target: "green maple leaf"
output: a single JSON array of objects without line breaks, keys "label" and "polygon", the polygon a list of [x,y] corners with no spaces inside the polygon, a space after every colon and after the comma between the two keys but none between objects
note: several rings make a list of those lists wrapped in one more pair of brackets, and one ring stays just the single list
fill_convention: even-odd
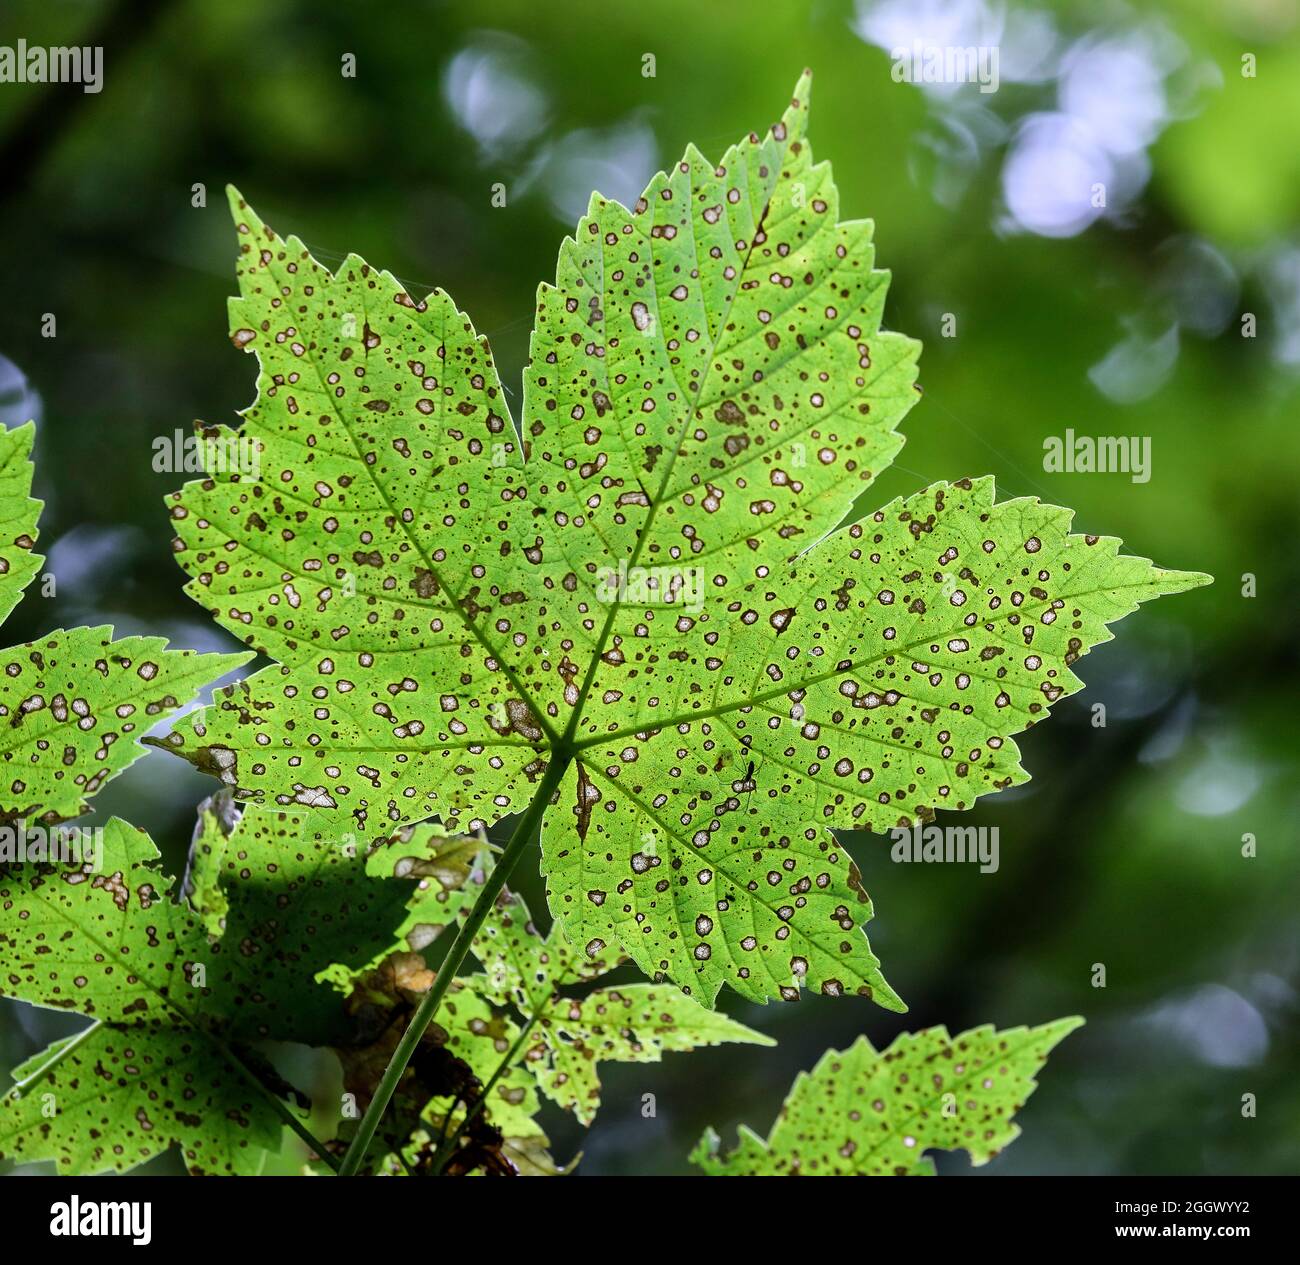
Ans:
[{"label": "green maple leaf", "polygon": [[659,1062],[664,1052],[679,1052],[725,1043],[775,1045],[774,1040],[698,1003],[673,986],[642,984],[608,986],[576,996],[570,989],[606,974],[626,960],[621,955],[603,954],[594,958],[569,943],[558,923],[545,938],[537,931],[520,896],[503,890],[472,949],[485,967],[485,974],[467,977],[468,985],[499,1005],[512,1002],[531,1023],[526,1063],[542,1092],[585,1124],[592,1122],[600,1103],[599,1062]]},{"label": "green maple leaf", "polygon": [[242,1078],[234,1063],[215,1054],[206,1038],[177,1030],[93,1025],[77,1037],[54,1043],[12,1072],[19,1085],[34,1077],[37,1083],[22,1097],[12,1091],[0,1104],[0,1156],[21,1163],[55,1159],[60,1174],[90,1175],[106,1171],[124,1172],[179,1144],[191,1174],[251,1175],[261,1173],[267,1153],[280,1148],[282,1122],[262,1093]]},{"label": "green maple leaf", "polygon": [[34,553],[41,502],[30,497],[33,471],[30,454],[35,432],[34,424],[30,423],[12,430],[0,430],[0,623],[7,619],[27,586],[39,570],[44,558]]},{"label": "green maple leaf", "polygon": [[165,898],[168,879],[159,871],[157,850],[143,833],[114,818],[105,829],[98,866],[15,867],[0,871],[0,900],[15,914],[0,933],[5,962],[4,995],[76,1012],[97,1020],[75,1038],[54,1044],[14,1073],[17,1080],[34,1077],[35,1083],[5,1097],[0,1112],[0,1155],[20,1161],[55,1158],[62,1172],[124,1171],[179,1143],[192,1172],[257,1172],[265,1149],[279,1144],[281,1122],[207,1028],[206,1000],[194,968],[209,957],[209,940],[201,923],[184,907]]},{"label": "green maple leaf", "polygon": [[929,1175],[934,1170],[923,1155],[929,1149],[966,1150],[975,1166],[986,1164],[1021,1133],[1013,1118],[1036,1087],[1034,1077],[1055,1045],[1084,1021],[1069,1017],[1032,1029],[1020,1028],[999,1032],[988,1025],[951,1038],[942,1027],[901,1035],[884,1051],[878,1054],[864,1035],[845,1052],[827,1051],[812,1072],[799,1074],[766,1141],[742,1125],[737,1148],[724,1157],[717,1134],[709,1129],[691,1157],[708,1175],[757,1176]]},{"label": "green maple leaf", "polygon": [[750,999],[856,993],[902,1010],[862,932],[873,908],[835,828],[886,829],[1026,779],[1013,738],[1081,685],[1071,666],[1141,601],[1207,581],[1119,554],[1115,539],[1070,535],[1070,513],[1030,500],[996,501],[991,479],[941,484],[840,527],[851,504],[901,447],[897,425],[914,400],[918,343],[880,328],[888,275],[874,269],[869,221],[842,221],[828,165],[814,163],[806,135],[806,80],[780,122],[709,163],[693,148],[630,209],[598,196],[561,251],[555,284],[541,286],[519,429],[512,424],[487,344],[441,290],[417,301],[392,277],[351,256],[331,275],[296,238],[280,239],[232,192],[241,250],[231,338],[259,358],[258,395],[243,425],[262,457],[259,475],[215,474],[176,493],[170,505],[189,591],[227,627],[279,661],[177,728],[171,746],[246,795],[333,811],[372,838],[427,815],[472,828],[522,808],[542,777],[561,779],[541,828],[550,907],[570,940],[598,958],[609,944],[708,1003],[725,982]]},{"label": "green maple leaf", "polygon": [[[145,753],[137,739],[190,701],[206,683],[247,661],[249,654],[224,655],[168,650],[162,638],[128,637],[114,641],[110,627],[59,630],[0,654],[0,824],[24,820],[50,825],[82,814],[91,795]],[[31,499],[33,423],[13,430],[0,429],[0,621],[7,617],[44,561],[34,550],[41,502]]]},{"label": "green maple leaf", "polygon": [[[96,1022],[76,1037],[49,1047],[14,1075],[32,1082],[0,1102],[0,1155],[19,1160],[54,1158],[65,1171],[125,1170],[178,1143],[192,1172],[257,1172],[266,1149],[278,1149],[282,1120],[269,1101],[277,1086],[254,1050],[266,1039],[328,1046],[348,1039],[349,1027],[340,996],[328,979],[341,970],[359,970],[392,942],[407,921],[412,883],[367,873],[367,859],[313,830],[314,815],[249,806],[222,847],[212,837],[225,829],[213,809],[206,810],[197,836],[214,858],[195,886],[209,896],[215,874],[223,885],[221,903],[204,898],[196,907],[168,898],[172,882],[160,869],[157,850],[146,834],[114,818],[104,830],[101,855],[83,865],[0,866],[0,903],[10,913],[0,931],[3,995],[88,1016]],[[44,1105],[52,1100],[58,1113],[48,1118]]]}]

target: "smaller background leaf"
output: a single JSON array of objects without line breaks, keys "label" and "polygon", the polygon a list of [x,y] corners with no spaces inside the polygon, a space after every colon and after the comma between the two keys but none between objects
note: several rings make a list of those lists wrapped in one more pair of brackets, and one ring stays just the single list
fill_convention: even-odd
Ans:
[{"label": "smaller background leaf", "polygon": [[736,1150],[723,1157],[716,1132],[707,1131],[691,1157],[709,1175],[913,1175],[933,1171],[921,1157],[927,1149],[966,1150],[975,1166],[986,1164],[1021,1133],[1013,1118],[1037,1086],[1034,1077],[1054,1046],[1084,1021],[1073,1016],[1032,1029],[1020,1028],[999,1032],[988,1025],[951,1038],[943,1026],[900,1036],[882,1053],[877,1053],[864,1035],[846,1051],[827,1051],[812,1072],[798,1076],[766,1142],[743,1125]]}]

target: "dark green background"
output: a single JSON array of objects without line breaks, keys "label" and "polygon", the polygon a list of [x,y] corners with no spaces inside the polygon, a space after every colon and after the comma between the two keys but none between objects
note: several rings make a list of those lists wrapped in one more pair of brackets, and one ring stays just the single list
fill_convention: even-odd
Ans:
[{"label": "dark green background", "polygon": [[[535,293],[589,184],[627,197],[693,140],[709,155],[777,116],[802,66],[814,68],[812,145],[835,165],[844,214],[874,216],[880,264],[893,270],[887,323],[923,339],[923,399],[905,421],[906,449],[868,495],[878,503],[937,479],[994,473],[1004,495],[1036,495],[1076,508],[1079,529],[1116,535],[1163,565],[1213,572],[1216,585],[1145,608],[1080,666],[1088,688],[1021,743],[1033,784],[980,803],[970,820],[1000,829],[1001,870],[891,864],[887,840],[859,837],[853,848],[878,909],[870,938],[912,1013],[900,1018],[853,999],[731,1010],[781,1040],[777,1050],[722,1049],[605,1071],[605,1104],[589,1136],[548,1115],[559,1156],[585,1150],[584,1173],[678,1173],[702,1127],[768,1126],[795,1072],[864,1031],[879,1045],[907,1026],[1035,1023],[1077,1011],[1089,1022],[1057,1052],[1022,1120],[1026,1134],[985,1173],[1267,1173],[1299,1170],[1296,677],[1298,382],[1300,375],[1300,43],[1295,2],[1015,5],[1016,22],[1049,13],[1062,48],[1158,48],[1163,97],[1138,155],[1150,177],[1090,228],[1050,239],[1015,227],[1004,204],[1003,170],[1026,116],[1059,108],[1055,79],[945,95],[891,80],[889,55],[860,37],[849,0],[770,4],[685,0],[616,4],[106,3],[34,0],[3,5],[0,44],[104,43],[106,90],[0,84],[0,351],[27,379],[2,398],[5,422],[39,416],[37,483],[57,597],[29,596],[4,630],[10,643],[56,626],[103,620],[205,649],[231,644],[182,593],[160,498],[179,479],[151,471],[151,441],[195,420],[230,421],[252,398],[253,367],[225,337],[235,247],[221,187],[233,181],[275,228],[298,233],[327,262],[353,249],[419,288],[444,286],[489,338],[516,401]],[[155,751],[97,799],[99,809],[147,826],[179,865],[206,780]],[[1065,432],[1151,437],[1153,478],[1044,472],[1043,439]],[[13,1064],[71,1025],[68,1018],[5,1003],[0,1013],[0,1064]],[[1120,384],[1150,376],[1137,399],[1119,404],[1088,373],[1120,344]],[[1118,56],[1096,78],[1122,110],[1138,98]],[[45,312],[57,315],[57,338],[39,336]],[[1258,858],[1241,858],[1243,834],[1257,836]],[[208,208],[191,207],[193,183],[206,185]],[[1257,1095],[1257,1118],[1242,1118],[1242,1094]],[[944,312],[956,316],[957,337],[939,336]],[[508,206],[491,207],[493,183],[507,186]],[[1094,962],[1106,964],[1107,988],[1091,986]],[[1257,77],[1241,76],[1242,53],[1256,55]],[[1107,727],[1092,727],[1093,703],[1107,705]],[[1242,337],[1241,314],[1255,314],[1257,337]],[[644,1093],[656,1094],[656,1118],[641,1117]],[[1258,596],[1243,597],[1242,574],[1257,576]]]}]

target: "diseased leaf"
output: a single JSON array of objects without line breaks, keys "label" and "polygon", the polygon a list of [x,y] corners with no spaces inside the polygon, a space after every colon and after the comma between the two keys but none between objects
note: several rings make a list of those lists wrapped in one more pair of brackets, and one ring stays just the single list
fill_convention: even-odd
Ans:
[{"label": "diseased leaf", "polygon": [[[312,833],[313,816],[249,806],[224,848],[225,934],[214,938],[200,916],[168,897],[171,880],[159,869],[158,852],[146,834],[114,818],[104,830],[101,856],[83,865],[0,865],[0,903],[9,913],[0,929],[4,995],[89,1016],[99,1022],[72,1051],[57,1043],[37,1059],[50,1070],[26,1097],[6,1096],[0,1109],[0,1154],[25,1159],[54,1158],[63,1170],[81,1173],[128,1168],[176,1142],[192,1172],[255,1171],[260,1147],[279,1146],[280,1118],[240,1069],[259,1066],[251,1044],[266,1040],[342,1045],[352,1032],[342,998],[323,978],[342,968],[358,969],[389,945],[405,921],[412,884],[366,874],[365,860]],[[32,1110],[44,1092],[76,1109],[55,1127]],[[256,1074],[269,1093],[279,1092],[267,1069]],[[89,1120],[96,1120],[93,1142],[85,1130]]]},{"label": "diseased leaf", "polygon": [[373,840],[428,814],[470,829],[521,808],[541,772],[559,761],[564,777],[542,824],[542,862],[551,909],[570,941],[598,960],[610,945],[709,1004],[724,983],[753,1000],[855,992],[902,1010],[861,930],[874,910],[836,829],[914,822],[1025,778],[1013,737],[1080,685],[1070,666],[1141,601],[1207,581],[1119,555],[1116,540],[1069,535],[1069,512],[1025,500],[996,503],[991,479],[940,484],[845,527],[842,517],[902,444],[896,426],[915,398],[916,342],[880,329],[888,274],[875,270],[869,222],[842,221],[828,165],[814,163],[806,135],[807,79],[779,123],[708,163],[693,148],[629,210],[598,195],[561,252],[555,284],[541,287],[517,441],[486,344],[440,290],[420,301],[352,255],[331,276],[296,238],[280,239],[234,194],[241,255],[231,337],[259,357],[258,395],[243,429],[261,451],[260,475],[214,474],[172,496],[178,555],[194,593],[225,626],[280,660],[177,727],[172,748],[249,796],[331,810]]},{"label": "diseased leaf", "polygon": [[[215,1057],[205,1037],[162,1028],[153,1031],[97,1025],[25,1098],[7,1097],[0,1112],[0,1154],[18,1162],[54,1160],[63,1174],[122,1173],[179,1144],[191,1175],[248,1175],[260,1173],[268,1151],[278,1151],[283,1124],[262,1094],[241,1078],[231,1065]],[[57,1041],[12,1073],[18,1081],[58,1055],[66,1043]]]},{"label": "diseased leaf", "polygon": [[282,1121],[259,1091],[251,1085],[197,1033],[162,1027],[98,1025],[78,1037],[55,1043],[12,1072],[18,1083],[55,1059],[56,1067],[21,1098],[11,1093],[0,1101],[0,1156],[20,1162],[54,1159],[61,1174],[125,1172],[179,1144],[191,1174],[246,1175],[260,1173],[267,1153],[280,1147]]},{"label": "diseased leaf", "polygon": [[36,865],[22,864],[0,867],[0,902],[10,913],[0,928],[0,949],[4,950],[4,994],[39,1005],[76,1012],[107,1023],[141,1024],[149,1020],[168,1023],[173,1015],[201,1010],[202,990],[190,987],[189,971],[207,956],[208,938],[190,911],[166,898],[170,881],[158,866],[158,851],[145,833],[114,817],[104,829],[98,857],[81,864]]},{"label": "diseased leaf", "polygon": [[[930,819],[937,808],[967,809],[978,795],[1027,781],[1012,735],[1045,718],[1052,703],[1082,688],[1070,665],[1110,635],[1105,626],[1146,600],[1201,584],[1205,577],[1159,570],[1144,559],[1121,556],[1115,539],[1068,535],[1071,513],[1027,499],[994,504],[992,479],[936,487],[891,505],[823,542],[778,579],[748,586],[729,621],[720,621],[713,650],[749,670],[728,702],[716,688],[696,720],[685,710],[667,734],[622,729],[587,748],[551,820],[580,797],[588,825],[573,845],[547,853],[551,892],[573,935],[597,942],[616,940],[677,980],[696,972],[711,997],[720,978],[748,996],[796,995],[800,983],[828,993],[866,992],[896,1007],[892,991],[880,996],[874,962],[852,928],[871,914],[853,867],[820,822],[873,830]],[[703,788],[698,754],[713,749],[715,789]],[[681,635],[684,654],[699,629]]]},{"label": "diseased leaf", "polygon": [[78,816],[87,810],[86,800],[98,792],[105,783],[146,754],[137,739],[190,701],[206,683],[245,662],[249,656],[167,650],[164,638],[134,636],[113,640],[110,627],[64,630],[0,652],[0,822],[22,818],[51,823]]},{"label": "diseased leaf", "polygon": [[[482,617],[498,605],[497,556],[488,582],[474,546],[498,553],[523,465],[488,348],[441,290],[417,303],[392,278],[351,255],[332,277],[294,237],[283,243],[231,192],[241,242],[240,297],[230,301],[232,339],[259,356],[258,401],[246,412],[244,432],[259,444],[261,479],[230,473],[191,483],[171,498],[178,556],[194,577],[186,588],[224,625],[279,661],[251,690],[229,689],[192,732],[202,748],[193,757],[234,787],[275,791],[279,804],[347,808],[370,837],[437,812],[454,828],[465,813],[472,827],[528,800],[527,783],[540,772],[543,727],[523,709],[510,665],[494,658],[499,636]],[[243,734],[226,734],[228,723],[243,717]],[[276,697],[273,709],[262,706],[263,689]],[[303,743],[316,753],[304,762]]]},{"label": "diseased leaf", "polygon": [[0,624],[9,617],[27,585],[39,570],[43,557],[33,552],[37,535],[37,522],[42,503],[30,497],[33,469],[30,456],[35,434],[35,424],[29,423],[11,430],[0,427]]},{"label": "diseased leaf", "polygon": [[760,1176],[933,1175],[933,1166],[922,1154],[929,1149],[966,1150],[975,1166],[986,1164],[1021,1133],[1013,1118],[1037,1086],[1034,1077],[1055,1045],[1084,1021],[1069,1017],[1032,1029],[1020,1028],[999,1032],[989,1025],[950,1038],[943,1026],[900,1036],[882,1053],[877,1053],[864,1035],[845,1052],[827,1051],[812,1073],[800,1073],[766,1141],[742,1125],[737,1148],[723,1156],[717,1134],[709,1130],[691,1157],[710,1176]]},{"label": "diseased leaf", "polygon": [[504,890],[474,944],[474,953],[485,965],[485,975],[468,977],[467,984],[500,1005],[511,1001],[532,1025],[524,1058],[541,1091],[589,1125],[600,1104],[599,1061],[658,1062],[664,1052],[685,1051],[726,1042],[773,1046],[776,1042],[713,1010],[707,1009],[672,986],[637,984],[604,987],[580,996],[564,990],[599,977],[621,964],[621,956],[591,958],[568,943],[558,924],[545,939],[536,930],[520,897]]},{"label": "diseased leaf", "polygon": [[776,1042],[695,1001],[671,985],[632,984],[605,988],[579,999],[556,998],[542,1022],[542,1028],[528,1049],[528,1058],[538,1060],[532,1070],[542,1091],[557,1104],[573,1112],[582,1124],[590,1124],[600,1104],[599,1062],[659,1062],[664,1052],[682,1052],[729,1042],[769,1046]]},{"label": "diseased leaf", "polygon": [[[0,868],[0,902],[14,914],[0,931],[5,995],[86,1015],[99,1021],[79,1039],[54,1044],[18,1073],[50,1068],[26,1097],[5,1096],[0,1114],[0,1155],[26,1160],[55,1159],[63,1172],[89,1173],[129,1168],[178,1143],[192,1172],[248,1171],[246,1156],[279,1141],[280,1121],[206,1031],[208,991],[202,984],[209,938],[190,912],[166,898],[167,879],[157,868],[158,853],[144,833],[115,818],[105,827],[99,865]],[[53,1124],[39,1110],[47,1093],[60,1110]]]}]

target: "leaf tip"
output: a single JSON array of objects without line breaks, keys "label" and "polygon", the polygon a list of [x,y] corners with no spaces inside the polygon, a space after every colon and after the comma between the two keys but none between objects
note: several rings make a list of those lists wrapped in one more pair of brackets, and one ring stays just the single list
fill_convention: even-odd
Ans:
[{"label": "leaf tip", "polygon": [[1184,571],[1172,571],[1160,570],[1162,580],[1177,585],[1180,591],[1207,586],[1215,582],[1214,577],[1207,573]]},{"label": "leaf tip", "polygon": [[806,125],[811,94],[812,70],[805,68],[795,85],[788,106],[783,114],[781,124],[785,132],[785,139],[793,140],[802,138]]},{"label": "leaf tip", "polygon": [[227,183],[226,189],[227,199],[232,219],[240,236],[249,235],[264,228],[264,224],[236,186]]},{"label": "leaf tip", "polygon": [[1061,1034],[1062,1038],[1086,1024],[1085,1018],[1080,1015],[1072,1015],[1063,1017],[1044,1026],[1044,1028],[1058,1030]]},{"label": "leaf tip", "polygon": [[905,1014],[909,1012],[909,1008],[899,995],[880,977],[873,989],[872,1000],[884,1009],[900,1014]]},{"label": "leaf tip", "polygon": [[246,651],[222,652],[200,652],[204,658],[214,665],[219,663],[222,669],[221,676],[247,664],[256,657],[256,652],[251,650]]}]

